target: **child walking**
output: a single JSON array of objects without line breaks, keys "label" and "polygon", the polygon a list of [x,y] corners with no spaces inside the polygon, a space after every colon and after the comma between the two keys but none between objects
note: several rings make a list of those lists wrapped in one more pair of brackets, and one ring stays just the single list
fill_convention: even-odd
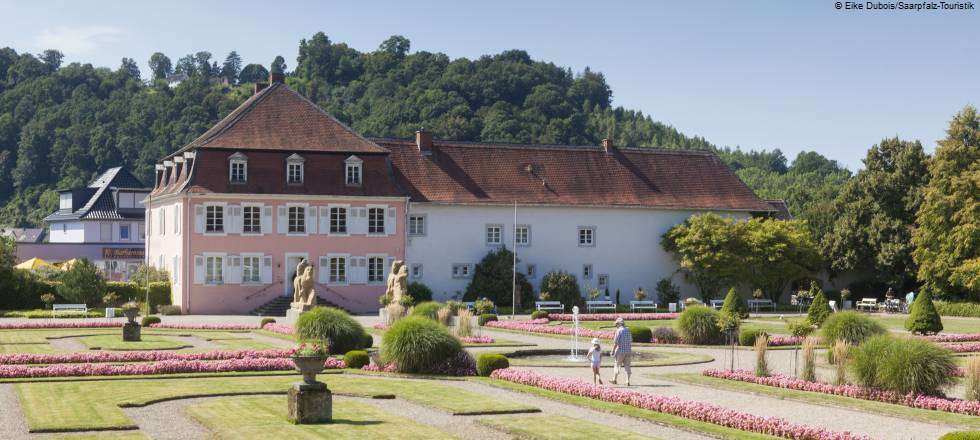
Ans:
[{"label": "child walking", "polygon": [[593,378],[594,384],[603,384],[600,374],[601,358],[602,357],[600,345],[598,338],[595,338],[591,340],[592,346],[587,355],[590,361],[593,374]]}]

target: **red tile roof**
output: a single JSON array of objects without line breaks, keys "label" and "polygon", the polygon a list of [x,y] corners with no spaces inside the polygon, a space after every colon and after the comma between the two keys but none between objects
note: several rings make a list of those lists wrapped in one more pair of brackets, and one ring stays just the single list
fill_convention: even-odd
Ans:
[{"label": "red tile roof", "polygon": [[593,206],[629,206],[680,209],[711,209],[771,212],[772,207],[754,194],[716,155],[710,152],[668,150],[648,148],[612,148],[608,154],[600,147],[583,147],[500,144],[434,141],[431,156],[422,155],[412,140],[372,139],[378,144],[389,149],[399,185],[408,191],[412,201],[453,203],[502,204],[512,203]]},{"label": "red tile roof", "polygon": [[274,83],[251,97],[201,136],[179,150],[175,154],[201,147],[241,150],[259,149],[263,150],[278,149],[296,152],[309,151],[363,153],[385,153],[385,149],[356,133],[300,94],[281,83]]}]

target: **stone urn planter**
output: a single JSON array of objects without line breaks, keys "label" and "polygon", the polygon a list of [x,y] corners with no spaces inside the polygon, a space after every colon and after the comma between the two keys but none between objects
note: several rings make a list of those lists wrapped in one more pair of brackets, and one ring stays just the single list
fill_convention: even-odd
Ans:
[{"label": "stone urn planter", "polygon": [[288,390],[288,419],[294,424],[310,424],[331,422],[332,418],[332,394],[325,383],[316,381],[316,376],[324,370],[324,366],[327,356],[293,356],[292,358],[297,370],[303,375],[303,381],[295,384]]},{"label": "stone urn planter", "polygon": [[123,326],[123,341],[136,342],[141,340],[141,326],[135,320],[139,313],[139,307],[134,303],[128,303],[121,308],[124,315],[127,319],[127,321]]},{"label": "stone urn planter", "polygon": [[135,323],[135,319],[139,314],[139,309],[126,308],[122,309],[123,315],[127,318],[129,323]]}]

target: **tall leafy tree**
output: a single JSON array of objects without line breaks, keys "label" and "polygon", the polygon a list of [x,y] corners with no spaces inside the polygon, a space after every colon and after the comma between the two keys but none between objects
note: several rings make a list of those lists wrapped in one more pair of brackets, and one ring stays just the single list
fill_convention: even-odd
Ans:
[{"label": "tall leafy tree", "polygon": [[702,300],[706,302],[716,297],[724,286],[733,284],[737,281],[744,263],[744,223],[730,218],[723,218],[715,213],[691,216],[684,222],[671,228],[662,238],[662,245],[666,251],[672,253],[686,279],[698,288]]},{"label": "tall leafy tree", "polygon": [[242,70],[239,75],[239,83],[252,83],[260,81],[264,81],[268,79],[269,73],[265,67],[259,64],[247,64]]},{"label": "tall leafy tree", "polygon": [[64,57],[63,53],[57,50],[47,49],[37,57],[48,67],[49,71],[53,72],[57,70],[61,65]]},{"label": "tall leafy tree", "polygon": [[911,237],[917,211],[922,199],[922,187],[928,182],[927,157],[920,143],[890,138],[882,141],[869,150],[864,161],[865,168],[849,181],[835,200],[832,211],[834,219],[832,229],[823,239],[822,250],[834,272],[855,271],[869,275],[873,280],[898,288],[910,288],[917,270],[912,257],[913,246]]},{"label": "tall leafy tree", "polygon": [[941,140],[929,165],[929,181],[923,191],[923,201],[917,213],[918,228],[914,232],[915,249],[914,258],[919,267],[918,278],[923,284],[923,288],[938,297],[980,299],[980,120],[974,107],[968,106],[954,116],[947,130],[946,138]]},{"label": "tall leafy tree", "polygon": [[140,80],[141,73],[136,62],[131,58],[127,58],[123,57],[121,61],[119,72],[127,78],[136,80]]},{"label": "tall leafy tree", "polygon": [[172,74],[173,72],[173,68],[171,60],[164,53],[156,52],[151,55],[148,63],[153,79],[163,79]]},{"label": "tall leafy tree", "polygon": [[237,52],[233,50],[227,56],[221,68],[221,77],[227,79],[229,82],[234,84],[238,79],[242,66],[242,58]]},{"label": "tall leafy tree", "polygon": [[786,221],[760,218],[753,218],[745,224],[745,246],[746,252],[742,267],[746,268],[743,274],[744,278],[752,287],[761,289],[772,301],[778,302],[782,294],[791,282],[820,271],[821,259],[816,245],[803,221],[795,220]]}]

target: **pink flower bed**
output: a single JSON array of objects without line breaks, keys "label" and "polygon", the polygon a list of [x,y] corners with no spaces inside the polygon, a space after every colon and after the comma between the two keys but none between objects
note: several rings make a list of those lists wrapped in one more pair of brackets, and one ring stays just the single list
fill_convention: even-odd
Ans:
[{"label": "pink flower bed", "polygon": [[[680,313],[589,313],[578,315],[580,321],[615,321],[618,317],[626,321],[635,320],[666,320],[677,319]],[[561,321],[573,321],[573,314],[549,314],[548,317],[550,320]]]},{"label": "pink flower bed", "polygon": [[740,412],[712,404],[644,393],[630,389],[599,386],[582,381],[545,375],[523,369],[508,368],[495,370],[490,376],[499,379],[549,390],[603,401],[628,405],[635,407],[740,430],[799,440],[842,440],[867,439],[867,436],[845,432],[838,432],[790,422],[776,417],[763,417]]},{"label": "pink flower bed", "polygon": [[168,350],[115,352],[104,351],[55,354],[0,354],[0,365],[27,364],[57,364],[80,363],[121,362],[143,362],[173,360],[221,360],[255,358],[286,358],[292,354],[292,350],[239,350],[235,351],[223,350],[198,353],[179,353]]},{"label": "pink flower bed", "polygon": [[[191,373],[226,372],[261,371],[278,371],[291,370],[296,368],[290,358],[243,358],[212,361],[196,360],[168,360],[146,363],[124,364],[87,363],[77,364],[59,364],[37,367],[25,365],[0,365],[0,378],[36,378],[43,377],[145,375]],[[327,369],[345,368],[346,364],[341,360],[330,358],[324,363]]]},{"label": "pink flower bed", "polygon": [[958,353],[965,353],[980,352],[980,343],[939,343],[939,345],[952,351]]},{"label": "pink flower bed", "polygon": [[950,412],[955,413],[980,416],[980,402],[945,398],[915,394],[901,395],[895,392],[871,389],[855,385],[834,385],[825,383],[804,381],[798,378],[780,375],[775,375],[767,377],[756,377],[752,372],[744,370],[731,371],[708,369],[701,373],[706,376],[789,389],[837,395],[860,399],[903,405],[915,408]]},{"label": "pink flower bed", "polygon": [[51,321],[46,320],[42,321],[36,321],[12,323],[0,323],[0,329],[54,329],[65,328],[69,329],[78,328],[118,328],[123,326],[123,322],[116,322],[100,320],[99,321],[89,320],[57,321]]},{"label": "pink flower bed", "polygon": [[378,322],[380,323],[375,323],[372,327],[375,329],[382,330],[386,330],[388,329],[388,325],[382,322]]},{"label": "pink flower bed", "polygon": [[775,335],[769,337],[768,346],[789,346],[796,345],[800,345],[805,338],[797,336],[781,336]]},{"label": "pink flower bed", "polygon": [[[564,335],[573,335],[575,329],[569,326],[557,325],[546,325],[549,319],[543,318],[542,319],[518,321],[492,321],[488,322],[483,326],[488,327],[536,333]],[[578,335],[585,338],[593,338],[612,339],[614,335],[614,331],[596,330],[583,328],[579,328]]]},{"label": "pink flower bed", "polygon": [[969,342],[980,341],[980,333],[975,333],[971,334],[945,334],[925,336],[928,340],[935,342]]},{"label": "pink flower bed", "polygon": [[279,334],[290,335],[294,335],[294,328],[291,326],[283,324],[269,323],[262,327],[263,331],[264,330]]},{"label": "pink flower bed", "polygon": [[464,343],[473,344],[491,344],[495,342],[495,339],[489,336],[478,336],[474,337],[463,337],[459,339]]},{"label": "pink flower bed", "polygon": [[202,324],[180,323],[159,323],[150,325],[151,328],[173,329],[190,330],[256,330],[260,328],[257,325],[245,324]]},{"label": "pink flower bed", "polygon": [[387,372],[392,373],[397,372],[397,365],[393,363],[390,363],[382,368],[375,364],[371,364],[363,366],[362,370],[368,371],[381,372]]}]

